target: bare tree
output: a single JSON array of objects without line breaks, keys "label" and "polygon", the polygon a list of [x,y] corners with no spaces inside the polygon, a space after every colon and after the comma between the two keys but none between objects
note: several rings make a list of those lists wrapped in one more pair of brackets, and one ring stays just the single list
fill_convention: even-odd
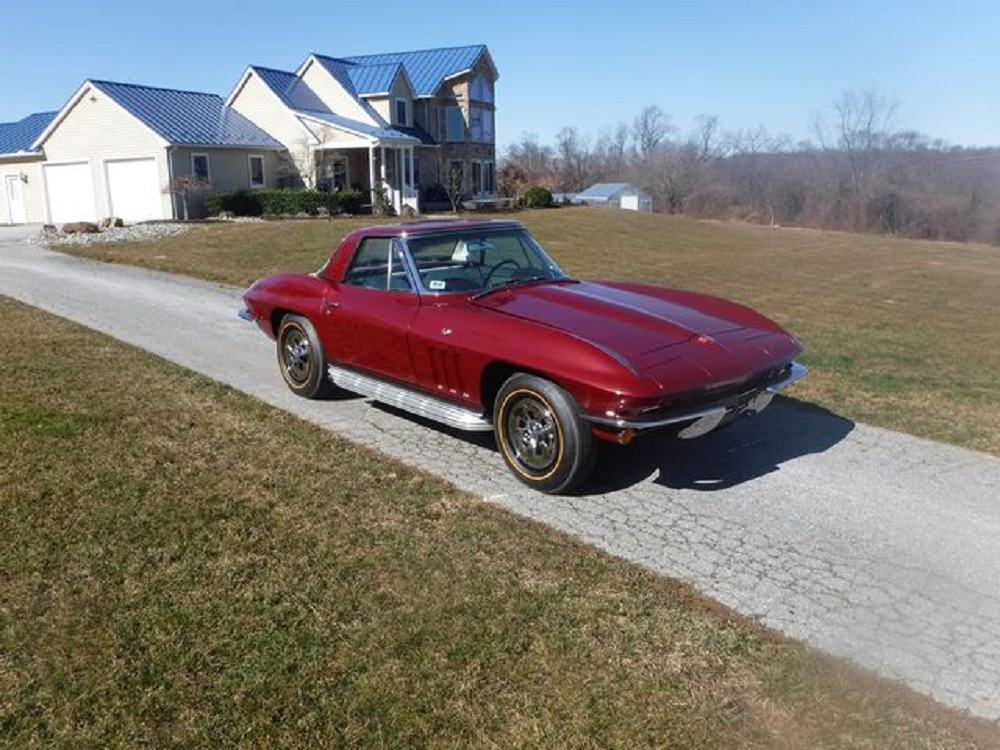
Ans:
[{"label": "bare tree", "polygon": [[633,138],[641,155],[647,156],[657,149],[664,140],[673,130],[667,115],[656,105],[650,105],[645,108],[635,117],[632,127]]},{"label": "bare tree", "polygon": [[575,127],[565,127],[556,134],[559,183],[562,189],[569,192],[578,191],[588,186],[591,174],[591,164],[592,158],[585,140],[580,135]]},{"label": "bare tree", "polygon": [[627,165],[629,134],[629,127],[624,123],[619,123],[616,127],[603,130],[600,134],[593,150],[593,162],[592,167],[602,178],[617,181],[622,179]]},{"label": "bare tree", "polygon": [[706,162],[724,156],[726,143],[721,137],[719,120],[718,116],[701,114],[696,117],[696,127],[690,139],[697,147],[699,159]]},{"label": "bare tree", "polygon": [[[517,174],[523,181],[524,187],[536,185],[550,188],[555,187],[555,157],[551,147],[540,145],[535,135],[531,134],[522,135],[521,141],[509,146],[504,156],[501,169],[509,166],[517,170],[511,174]],[[522,187],[518,192],[524,192]]]},{"label": "bare tree", "polygon": [[740,200],[753,210],[766,212],[770,225],[776,225],[776,205],[779,194],[778,188],[781,171],[778,155],[787,150],[788,137],[771,137],[764,125],[752,129],[743,129],[727,136],[727,147],[731,154],[728,160],[728,173],[736,184]]},{"label": "bare tree", "polygon": [[453,212],[457,213],[460,209],[465,193],[465,171],[464,162],[458,161],[448,161],[439,156],[437,163],[437,171],[440,183],[446,194],[451,204]]},{"label": "bare tree", "polygon": [[822,119],[817,121],[816,128],[820,141],[836,169],[845,171],[852,202],[852,220],[855,228],[863,228],[866,204],[871,195],[871,182],[879,159],[888,149],[894,140],[890,129],[898,106],[872,89],[860,93],[852,91],[844,92],[831,106],[833,123],[828,128]]},{"label": "bare tree", "polygon": [[193,198],[200,197],[211,189],[211,184],[207,179],[196,174],[176,175],[162,192],[180,197],[182,206],[182,217],[185,221],[190,219],[192,212],[191,202]]}]

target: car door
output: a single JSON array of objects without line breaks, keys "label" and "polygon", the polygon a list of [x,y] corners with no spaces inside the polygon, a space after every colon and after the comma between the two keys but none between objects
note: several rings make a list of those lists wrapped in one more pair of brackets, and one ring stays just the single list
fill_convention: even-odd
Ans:
[{"label": "car door", "polygon": [[369,237],[361,241],[343,278],[331,291],[325,303],[325,313],[321,333],[325,350],[330,360],[385,377],[411,383],[414,379],[408,332],[420,308],[421,303],[397,240],[386,237]]}]

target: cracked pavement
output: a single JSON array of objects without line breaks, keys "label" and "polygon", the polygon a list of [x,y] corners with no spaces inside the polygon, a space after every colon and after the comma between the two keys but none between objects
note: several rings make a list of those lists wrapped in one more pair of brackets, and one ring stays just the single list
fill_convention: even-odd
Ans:
[{"label": "cracked pavement", "polygon": [[771,628],[905,684],[945,704],[1000,721],[1000,459],[852,422],[819,408],[780,398],[763,414],[720,433],[689,442],[653,435],[624,448],[603,444],[594,478],[574,497],[550,497],[528,491],[507,472],[490,435],[456,433],[358,398],[313,402],[293,397],[278,375],[272,342],[238,317],[240,289],[155,272],[77,259],[25,243],[38,227],[0,228],[0,292],[150,351],[408,463],[434,473],[491,502],[547,524],[660,573],[687,581],[700,591]]}]

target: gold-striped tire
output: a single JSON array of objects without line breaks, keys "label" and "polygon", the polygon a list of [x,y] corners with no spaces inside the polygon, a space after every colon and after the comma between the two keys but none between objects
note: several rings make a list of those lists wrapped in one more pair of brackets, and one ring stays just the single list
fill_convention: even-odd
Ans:
[{"label": "gold-striped tire", "polygon": [[284,380],[291,391],[304,398],[315,399],[329,395],[334,388],[326,373],[327,365],[321,343],[311,322],[303,316],[289,314],[282,319],[276,335],[276,346],[279,369]]},{"label": "gold-striped tire", "polygon": [[496,438],[501,455],[516,477],[530,487],[549,494],[561,494],[570,492],[588,477],[593,467],[594,451],[593,438],[588,424],[580,418],[575,401],[566,391],[552,382],[536,376],[520,373],[508,379],[501,388],[496,399],[493,418]]}]

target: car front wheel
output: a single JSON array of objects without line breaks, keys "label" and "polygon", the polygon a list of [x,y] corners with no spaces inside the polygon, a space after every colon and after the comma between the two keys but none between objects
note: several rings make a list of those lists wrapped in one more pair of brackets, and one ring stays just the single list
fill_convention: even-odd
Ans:
[{"label": "car front wheel", "polygon": [[277,356],[280,372],[289,389],[297,395],[312,399],[323,397],[332,390],[332,386],[326,375],[326,363],[322,347],[314,327],[307,318],[297,315],[286,315],[282,320],[276,336]]},{"label": "car front wheel", "polygon": [[506,381],[497,396],[494,412],[494,428],[499,449],[506,463],[523,483],[540,491],[552,494],[567,493],[586,479],[593,467],[594,451],[592,435],[586,423],[579,417],[575,402],[567,392],[552,382],[532,375],[516,374]]}]

